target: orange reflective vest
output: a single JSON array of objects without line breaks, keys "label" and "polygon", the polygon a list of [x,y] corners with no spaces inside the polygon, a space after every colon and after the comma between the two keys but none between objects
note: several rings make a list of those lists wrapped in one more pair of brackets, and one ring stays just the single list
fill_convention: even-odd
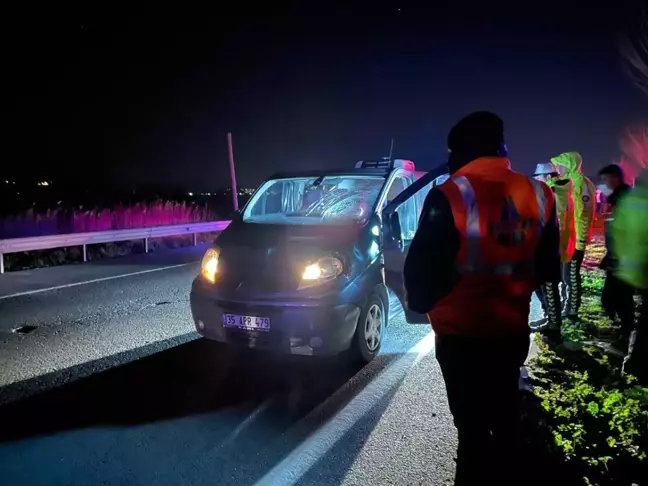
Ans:
[{"label": "orange reflective vest", "polygon": [[511,170],[508,159],[496,157],[485,157],[476,160],[463,167],[439,187],[450,203],[456,227],[460,235],[460,244],[456,263],[460,278],[450,293],[440,300],[428,316],[435,333],[473,336],[511,334],[527,332],[531,297],[537,283],[534,276],[535,253],[544,226],[549,222],[555,197],[548,186]]}]

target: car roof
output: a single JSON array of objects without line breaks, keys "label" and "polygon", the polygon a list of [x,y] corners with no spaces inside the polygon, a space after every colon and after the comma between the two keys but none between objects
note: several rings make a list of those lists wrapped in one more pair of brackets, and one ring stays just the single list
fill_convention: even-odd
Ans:
[{"label": "car roof", "polygon": [[314,177],[349,176],[370,176],[387,178],[394,169],[350,169],[331,170],[310,170],[290,171],[278,172],[271,175],[268,180],[285,178],[308,177]]}]

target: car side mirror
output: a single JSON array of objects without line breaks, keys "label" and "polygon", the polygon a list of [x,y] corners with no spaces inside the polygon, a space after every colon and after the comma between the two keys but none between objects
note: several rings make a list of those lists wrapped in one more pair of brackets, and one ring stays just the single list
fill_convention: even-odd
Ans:
[{"label": "car side mirror", "polygon": [[385,243],[389,246],[401,248],[403,247],[402,231],[400,222],[400,218],[398,212],[392,212],[388,217],[387,228],[388,226],[388,234]]}]

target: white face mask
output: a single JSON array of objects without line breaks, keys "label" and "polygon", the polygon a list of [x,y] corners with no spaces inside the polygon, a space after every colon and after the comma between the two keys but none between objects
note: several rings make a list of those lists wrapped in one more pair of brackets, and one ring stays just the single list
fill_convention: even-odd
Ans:
[{"label": "white face mask", "polygon": [[603,184],[597,186],[597,190],[607,197],[608,197],[611,195],[613,191]]}]

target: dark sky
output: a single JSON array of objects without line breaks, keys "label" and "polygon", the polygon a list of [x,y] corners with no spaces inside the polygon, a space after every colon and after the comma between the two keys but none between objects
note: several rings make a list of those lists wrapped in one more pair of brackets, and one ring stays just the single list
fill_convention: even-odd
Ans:
[{"label": "dark sky", "polygon": [[457,0],[449,7],[421,8],[409,2],[376,2],[338,8],[334,2],[302,2],[302,8],[283,2],[260,8],[253,2],[237,2],[236,11],[214,2],[212,10],[135,11],[93,7],[89,11],[39,10],[5,16],[5,74],[10,80],[9,98],[15,109],[9,121],[3,167],[13,177],[71,178],[79,182],[99,179],[128,186],[145,183],[178,185],[187,190],[208,190],[228,184],[226,132],[233,131],[239,186],[254,186],[273,171],[294,168],[349,167],[358,159],[388,155],[391,136],[395,138],[395,156],[413,159],[421,168],[430,168],[445,160],[445,137],[452,124],[472,110],[490,109],[504,117],[513,167],[528,173],[539,160],[566,150],[581,151],[590,174],[617,155],[619,132],[625,124],[648,119],[648,100],[625,77],[616,48],[617,35],[639,15],[639,2],[602,2],[599,8],[590,2],[568,7],[569,2],[521,2],[518,8],[475,7]]}]

